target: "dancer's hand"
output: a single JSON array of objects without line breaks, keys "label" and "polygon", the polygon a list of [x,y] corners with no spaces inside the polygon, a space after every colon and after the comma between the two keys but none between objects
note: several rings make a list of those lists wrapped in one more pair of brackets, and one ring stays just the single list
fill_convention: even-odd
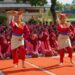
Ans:
[{"label": "dancer's hand", "polygon": [[5,12],[9,15],[15,16],[19,13],[16,11],[13,10]]}]

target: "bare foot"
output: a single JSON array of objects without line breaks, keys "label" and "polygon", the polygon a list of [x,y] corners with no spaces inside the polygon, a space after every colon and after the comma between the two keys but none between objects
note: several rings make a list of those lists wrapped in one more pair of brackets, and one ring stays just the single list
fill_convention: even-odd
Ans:
[{"label": "bare foot", "polygon": [[71,58],[70,60],[71,64],[75,64],[75,63]]},{"label": "bare foot", "polygon": [[61,66],[64,64],[62,63],[57,64],[60,66]]},{"label": "bare foot", "polygon": [[71,61],[71,64],[75,64],[75,62],[73,61]]},{"label": "bare foot", "polygon": [[17,68],[18,66],[18,64],[14,64],[14,68]]},{"label": "bare foot", "polygon": [[24,59],[22,62],[22,68],[25,68]]}]

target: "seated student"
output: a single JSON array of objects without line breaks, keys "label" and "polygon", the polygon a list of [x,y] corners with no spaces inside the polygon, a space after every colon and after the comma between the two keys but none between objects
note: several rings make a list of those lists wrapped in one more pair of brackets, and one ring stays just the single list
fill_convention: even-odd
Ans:
[{"label": "seated student", "polygon": [[6,55],[7,58],[12,58],[11,49],[11,34],[9,33],[7,33],[6,38],[8,47]]},{"label": "seated student", "polygon": [[8,46],[7,41],[4,35],[2,34],[0,37],[0,55],[2,59],[6,58],[6,54],[8,50]]},{"label": "seated student", "polygon": [[38,43],[38,37],[36,33],[32,33],[30,38],[29,41],[32,45],[33,46],[33,50],[32,54],[37,56],[38,54],[38,47],[37,49]]},{"label": "seated student", "polygon": [[50,49],[52,49],[49,43],[49,35],[47,29],[45,29],[41,35],[42,35],[40,41],[41,39],[41,50],[42,48],[41,53],[42,53],[46,56],[52,56],[52,50]]},{"label": "seated student", "polygon": [[49,42],[53,52],[53,55],[58,55],[58,51],[57,53],[58,49],[58,43],[56,34],[52,31],[51,33],[50,31],[49,38]]}]

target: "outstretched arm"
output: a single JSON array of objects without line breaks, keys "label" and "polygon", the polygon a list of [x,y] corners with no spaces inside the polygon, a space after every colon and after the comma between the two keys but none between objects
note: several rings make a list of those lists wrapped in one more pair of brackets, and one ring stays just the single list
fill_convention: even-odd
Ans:
[{"label": "outstretched arm", "polygon": [[9,24],[11,27],[14,27],[14,16],[12,16],[12,18]]},{"label": "outstretched arm", "polygon": [[9,11],[7,11],[7,15],[11,16],[12,18],[10,21],[10,26],[13,27],[14,25],[14,16],[16,16],[18,12],[13,10]]}]

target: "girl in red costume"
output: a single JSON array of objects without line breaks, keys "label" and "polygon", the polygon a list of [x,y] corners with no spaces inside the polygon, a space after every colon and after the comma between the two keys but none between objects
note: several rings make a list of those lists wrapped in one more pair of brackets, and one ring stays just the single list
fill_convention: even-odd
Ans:
[{"label": "girl in red costume", "polygon": [[21,60],[22,60],[22,67],[24,67],[25,56],[26,52],[24,48],[24,40],[25,36],[28,37],[25,35],[24,37],[24,32],[25,34],[28,30],[29,31],[27,27],[24,23],[23,21],[22,23],[22,18],[23,12],[19,11],[9,11],[8,13],[13,16],[11,21],[10,24],[12,31],[11,45],[12,54],[13,60],[13,62],[16,68],[18,65],[18,53],[16,52],[19,52]]},{"label": "girl in red costume", "polygon": [[41,53],[42,53],[46,56],[52,56],[53,54],[52,53],[52,49],[49,43],[49,34],[47,29],[44,29],[44,30],[40,39],[41,43],[41,49],[42,47]]},{"label": "girl in red costume", "polygon": [[66,15],[64,14],[60,14],[59,18],[60,20],[60,24],[58,26],[58,33],[59,31],[58,42],[59,49],[60,59],[60,65],[63,63],[64,53],[66,49],[69,54],[70,61],[73,65],[72,56],[72,54],[73,50],[71,44],[70,38],[71,32],[73,35],[74,31],[74,27],[66,21]]},{"label": "girl in red costume", "polygon": [[58,45],[57,38],[56,34],[52,31],[51,30],[49,37],[50,44],[53,49],[56,50],[58,49]]},{"label": "girl in red costume", "polygon": [[30,41],[33,46],[33,55],[38,55],[38,48],[37,50],[38,44],[38,40],[39,42],[38,38],[37,33],[34,33],[34,31],[31,35],[31,37],[29,41]]},{"label": "girl in red costume", "polygon": [[[7,51],[8,53],[8,46],[7,41],[4,34],[1,34],[0,37],[0,55],[3,60],[6,56]],[[4,32],[3,31],[3,33],[4,33]]]}]

